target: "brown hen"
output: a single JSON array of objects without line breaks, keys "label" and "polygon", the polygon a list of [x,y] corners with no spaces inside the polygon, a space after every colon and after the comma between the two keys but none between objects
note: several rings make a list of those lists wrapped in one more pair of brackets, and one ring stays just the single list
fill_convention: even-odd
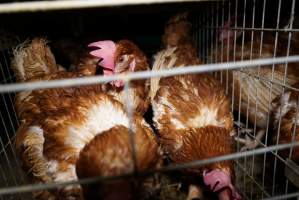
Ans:
[{"label": "brown hen", "polygon": [[[167,78],[151,78],[151,98],[154,114],[154,122],[161,138],[161,143],[165,154],[169,156],[172,161],[176,163],[182,163],[228,154],[233,152],[230,135],[234,134],[232,117],[229,100],[225,95],[222,86],[215,79],[208,75],[186,75]],[[183,13],[172,17],[166,26],[163,38],[164,45],[164,49],[156,54],[153,70],[167,69],[177,67],[200,64],[196,49],[192,44],[191,29],[191,25],[187,19],[187,13]],[[218,163],[214,165],[199,167],[195,169],[187,169],[187,171],[191,171],[196,175],[203,175],[207,185],[209,185],[213,191],[225,190],[218,194],[223,199],[233,197],[239,198],[232,184],[234,177],[234,172],[232,162],[224,162],[224,164]],[[201,190],[198,186],[190,185],[187,199],[201,198]],[[217,174],[221,183],[216,189],[216,179],[210,178]],[[210,170],[211,172],[202,174]]]},{"label": "brown hen", "polygon": [[[214,78],[209,75],[201,74],[203,75],[187,75],[161,79],[159,83],[159,87],[153,101],[154,119],[155,125],[161,138],[161,143],[164,153],[169,156],[174,163],[182,163],[229,154],[233,152],[231,133],[233,133],[233,124],[230,103],[221,86]],[[194,175],[203,176],[205,184],[209,186],[212,191],[217,192],[220,199],[239,199],[240,197],[233,186],[234,180],[234,170],[232,161],[222,162],[190,169],[186,171],[192,171]],[[189,190],[188,200],[194,198]]]},{"label": "brown hen", "polygon": [[[16,99],[16,109],[22,121],[16,135],[16,148],[25,169],[33,182],[42,183],[69,181],[77,180],[77,175],[75,169],[76,162],[83,147],[91,141],[95,136],[116,126],[121,126],[129,128],[129,119],[122,104],[106,93],[102,89],[102,84],[78,87],[37,90],[18,93]],[[15,51],[15,57],[13,62],[15,66],[16,74],[21,74],[25,72],[19,79],[27,81],[34,80],[49,80],[65,78],[73,78],[87,75],[87,73],[81,71],[75,72],[55,71],[55,61],[50,50],[43,39],[36,39]],[[40,199],[83,199],[82,195],[81,188],[77,185],[72,186],[62,187],[52,191],[43,191],[34,193],[35,198]],[[140,132],[142,128],[149,130],[149,127],[141,117],[136,116],[133,121],[132,128],[137,127]],[[157,144],[152,140],[153,150],[155,150]],[[152,152],[151,157],[156,155]],[[132,158],[128,156],[128,161]]]},{"label": "brown hen", "polygon": [[[288,70],[285,76],[285,64],[278,64],[274,66],[274,70],[272,72],[272,65],[264,66],[253,68],[245,68],[241,70],[232,70],[224,72],[223,81],[224,84],[228,84],[228,92],[233,95],[233,103],[235,112],[240,110],[241,115],[247,118],[249,122],[256,125],[258,131],[254,140],[250,139],[248,136],[246,140],[241,139],[237,139],[246,145],[240,149],[243,150],[252,149],[258,146],[265,133],[271,112],[269,109],[272,101],[274,99],[282,93],[283,87],[279,83],[283,83],[285,77],[285,85],[291,85],[299,81],[298,76],[297,63],[288,64]],[[272,35],[268,34],[264,34],[263,41],[260,37],[260,35],[254,35],[254,40],[251,42],[246,40],[243,45],[236,42],[236,46],[234,48],[234,39],[239,37],[242,33],[238,31],[234,34],[234,31],[229,30],[229,26],[235,23],[236,18],[231,18],[232,22],[227,22],[220,32],[220,40],[224,47],[214,51],[211,59],[224,62],[246,60],[262,58],[272,58],[275,56],[286,56],[286,48],[285,41],[282,41],[277,44],[277,49],[276,53],[274,52],[275,48],[275,41]],[[253,132],[252,130],[244,129],[246,133],[248,131]],[[246,33],[244,38],[250,38]],[[274,83],[269,82],[271,79]],[[292,50],[290,54],[294,53]]]},{"label": "brown hen", "polygon": [[[156,168],[160,163],[158,152],[158,145],[155,137],[150,127],[137,121],[137,127],[134,127],[134,133],[129,132],[128,128],[124,126],[116,126],[98,135],[84,147],[80,154],[80,156],[76,166],[76,170],[79,178],[95,177],[100,176],[105,177],[121,175],[133,173],[134,167],[132,147],[129,134],[133,134],[136,154],[136,169],[140,172],[147,170]],[[132,179],[127,177],[128,178],[100,184],[97,186],[83,186],[85,199],[93,199],[97,198],[110,200],[115,199],[123,199],[127,200],[135,198]]]}]

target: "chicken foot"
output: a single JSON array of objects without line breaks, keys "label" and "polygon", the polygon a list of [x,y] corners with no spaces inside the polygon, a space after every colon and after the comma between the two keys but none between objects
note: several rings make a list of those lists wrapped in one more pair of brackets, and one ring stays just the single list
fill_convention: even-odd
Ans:
[{"label": "chicken foot", "polygon": [[202,191],[200,187],[195,185],[190,185],[188,191],[188,195],[186,199],[187,200],[193,200],[197,199],[195,200],[199,199],[198,200],[202,199],[203,195],[202,196]]},{"label": "chicken foot", "polygon": [[261,139],[263,138],[265,134],[265,130],[263,129],[261,130],[259,130],[255,137],[252,139],[247,135],[246,134],[245,139],[239,137],[235,137],[235,140],[243,144],[245,145],[239,150],[241,151],[245,151],[254,149],[261,143]]}]

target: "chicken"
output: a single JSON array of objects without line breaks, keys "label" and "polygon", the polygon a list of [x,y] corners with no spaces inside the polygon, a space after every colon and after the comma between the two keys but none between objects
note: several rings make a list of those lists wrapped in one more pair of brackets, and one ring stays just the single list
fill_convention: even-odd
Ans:
[{"label": "chicken", "polygon": [[[233,120],[230,108],[230,103],[221,86],[212,76],[205,74],[197,75],[187,75],[156,79],[151,79],[151,98],[154,115],[153,121],[158,132],[164,154],[169,157],[171,161],[177,164],[229,154],[233,152],[232,139],[231,134],[234,133],[233,128]],[[153,69],[157,70],[196,64],[200,64],[200,61],[196,54],[196,50],[191,43],[190,27],[185,14],[173,17],[165,28],[164,45],[166,49],[159,52],[155,57],[155,61]],[[234,170],[232,161],[225,161],[209,165],[185,169],[193,176],[202,176],[205,183],[212,191],[217,192],[220,199],[241,199],[234,186]],[[195,185],[190,185],[187,199],[202,198],[199,186]]]},{"label": "chicken", "polygon": [[[27,92],[21,92],[16,99],[16,109],[22,122],[16,134],[16,149],[21,159],[23,167],[28,173],[32,181],[36,183],[45,183],[77,180],[76,165],[80,152],[95,136],[104,132],[108,134],[109,130],[117,126],[127,129],[129,128],[129,119],[124,106],[110,95],[103,92],[101,84],[96,85],[68,88],[62,88],[38,90]],[[18,80],[24,81],[45,80],[49,80],[65,78],[72,78],[87,75],[81,72],[70,72],[55,70],[55,60],[44,39],[35,39],[31,43],[27,43],[21,48],[16,49],[13,64]],[[52,191],[43,191],[34,193],[35,198],[40,199],[82,199],[82,194],[81,187],[74,185],[62,187]],[[149,143],[153,146],[147,150],[151,155],[147,155],[148,161],[155,156],[155,151],[157,148],[157,142],[149,135],[152,134],[143,118],[136,115],[132,124],[133,130],[144,131],[148,136],[143,138],[152,139]],[[110,149],[105,149],[107,153]],[[111,132],[115,132],[114,128]]]},{"label": "chicken", "polygon": [[[263,137],[268,125],[268,119],[271,114],[270,107],[271,101],[282,93],[282,87],[279,83],[283,83],[285,75],[285,64],[275,65],[273,76],[273,85],[267,80],[272,80],[272,66],[264,66],[253,68],[246,68],[241,71],[239,70],[232,70],[225,73],[223,83],[228,83],[228,93],[233,94],[234,110],[238,112],[240,110],[242,116],[246,117],[250,123],[255,124],[258,131],[255,140],[252,140],[246,136],[246,140],[238,139],[240,141],[245,143],[245,146],[241,148],[242,151],[255,148]],[[270,58],[274,57],[274,40],[271,35],[265,34],[262,42],[260,37],[255,35],[254,40],[250,43],[245,41],[243,46],[236,43],[236,47],[234,47],[234,42],[235,36],[234,32],[229,30],[229,27],[234,25],[236,18],[232,16],[231,20],[226,23],[219,33],[219,39],[223,44],[223,53],[220,47],[220,49],[214,51],[212,55],[213,60],[223,61],[224,62],[245,60],[263,58]],[[286,76],[286,85],[291,85],[298,81],[298,70],[296,70],[297,64],[291,63],[288,67],[288,72]],[[284,56],[285,49],[282,42],[278,44],[276,56]],[[241,31],[236,31],[236,38],[241,35]],[[262,44],[262,51],[260,52],[261,42]],[[251,130],[246,129],[244,130],[252,132]]]},{"label": "chicken", "polygon": [[[299,141],[299,115],[298,111],[299,92],[295,90],[287,90],[281,95],[276,97],[272,102],[272,118],[273,122],[272,124],[274,132],[274,138],[273,136],[272,141],[275,145],[277,141],[280,144],[290,143],[293,141]],[[294,147],[291,155],[291,159],[298,163],[299,161],[299,147]],[[281,150],[280,154],[284,159],[289,157],[291,151],[287,150]],[[299,82],[291,86],[299,89]]]},{"label": "chicken", "polygon": [[[133,134],[136,153],[136,171],[141,172],[158,167],[160,163],[159,158],[157,141],[149,125],[144,122],[140,118],[136,118],[137,122],[135,123],[137,126],[133,128],[135,133],[130,133],[128,127],[121,125],[117,125],[110,129],[99,134],[85,146],[81,152],[76,166],[76,170],[79,178],[83,178],[100,176],[105,177],[114,176],[133,173],[134,167],[132,150],[129,135]],[[97,187],[93,186],[83,186],[85,197],[85,199],[105,199],[109,200],[114,199],[123,199],[128,200],[136,197],[133,190],[132,179],[127,177],[123,179],[100,184]]]},{"label": "chicken", "polygon": [[[156,54],[154,58],[154,63],[152,69],[153,70],[169,69],[175,67],[180,67],[188,65],[195,65],[200,63],[197,53],[196,49],[193,45],[192,41],[191,28],[191,23],[187,21],[188,13],[183,13],[174,16],[170,19],[166,25],[165,30],[163,37],[163,49]],[[150,96],[152,101],[157,91],[160,78],[158,77],[156,78],[151,78],[150,82]]]},{"label": "chicken", "polygon": [[[70,64],[69,68],[73,71],[77,71],[86,76],[102,74],[101,68],[103,68],[104,75],[108,75],[131,72],[150,70],[145,54],[132,42],[128,40],[121,40],[115,43],[112,41],[100,41],[89,44],[87,49],[81,45],[86,41],[80,43],[72,40],[61,40],[63,41],[54,42],[53,46],[55,47],[57,53],[61,54],[64,57],[59,60],[66,60],[66,63]],[[132,109],[142,115],[146,112],[149,106],[149,80],[139,80],[131,81],[128,88],[129,94],[127,97],[124,89],[124,80],[112,81],[111,84],[104,84],[102,89],[126,105],[130,102]]]},{"label": "chicken", "polygon": [[[155,125],[161,138],[161,143],[164,153],[169,156],[174,163],[184,163],[202,159],[207,159],[215,156],[219,156],[232,153],[233,152],[232,139],[230,135],[233,129],[232,115],[230,111],[229,101],[219,83],[209,75],[187,75],[161,79],[159,83],[159,88],[153,101],[154,119]],[[219,192],[219,199],[239,199],[240,197],[233,186],[234,178],[234,170],[232,160],[186,170],[191,171],[196,175],[203,175],[204,182],[215,192]],[[218,191],[224,189],[224,191]]]},{"label": "chicken", "polygon": [[[100,41],[89,44],[89,48],[97,48],[89,53],[99,59],[99,66],[103,67],[103,71],[104,75],[121,74],[125,74],[131,72],[145,71],[150,69],[148,64],[147,59],[143,52],[132,42],[127,40],[121,40],[115,43],[109,40],[104,41]],[[124,88],[124,84],[125,84],[123,80],[117,80],[110,83],[104,86],[106,86],[104,90],[125,105],[126,105],[130,102],[131,109],[138,113],[142,115],[146,112],[149,106],[149,80],[134,80],[129,83],[128,92],[128,96]],[[84,67],[80,68],[84,70]]]}]

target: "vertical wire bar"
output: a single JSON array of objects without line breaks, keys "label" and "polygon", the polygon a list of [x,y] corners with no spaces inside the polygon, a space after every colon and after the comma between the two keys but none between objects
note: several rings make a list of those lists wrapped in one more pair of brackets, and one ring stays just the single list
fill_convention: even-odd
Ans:
[{"label": "vertical wire bar", "polygon": [[[8,187],[8,180],[7,180],[5,175],[3,174],[5,174],[3,169],[1,165],[0,166],[0,170],[1,174],[0,172],[3,182],[4,183],[6,184],[0,186],[6,187],[4,186]],[[0,194],[0,199],[3,199],[5,197],[1,195]]]},{"label": "vertical wire bar", "polygon": [[[228,69],[225,70],[226,74],[226,95],[228,95],[228,86],[229,88],[228,80],[229,76],[228,75]],[[231,8],[231,1],[229,1],[228,4],[229,4],[228,7],[228,19],[230,22],[231,18],[231,14],[230,16]],[[230,61],[229,56],[230,41],[229,43],[228,41],[227,46],[227,50],[226,48],[227,54],[227,59],[226,57],[227,62]],[[228,35],[230,30],[231,32],[231,27],[228,28],[230,29],[227,33]],[[228,36],[229,38],[229,35]]]},{"label": "vertical wire bar", "polygon": [[[11,178],[12,178],[14,183],[16,186],[18,185],[16,180],[17,180],[15,176],[14,171],[11,164],[8,156],[6,151],[3,151],[4,156],[6,161],[8,165],[9,170]],[[3,142],[1,138],[0,137],[0,142],[1,148],[3,148],[4,150],[5,147]],[[3,125],[4,123],[2,116],[1,114],[1,118]]]},{"label": "vertical wire bar", "polygon": [[[12,121],[11,116],[9,111],[8,106],[5,99],[4,94],[1,94],[4,106],[5,106],[5,108],[9,121],[9,123],[12,129],[13,129],[13,133],[17,132],[16,131],[16,129]],[[8,130],[6,133],[8,141],[8,142],[10,145],[11,147],[12,143],[10,137],[8,133]]]},{"label": "vertical wire bar", "polygon": [[199,16],[197,16],[197,32],[198,46],[199,47],[198,52],[199,56],[201,56],[201,50],[202,52],[201,47],[202,49],[201,38],[202,34],[201,31],[201,27],[200,23],[201,17]]},{"label": "vertical wire bar", "polygon": [[[4,127],[8,143],[10,147],[11,151],[13,155],[13,158],[18,167],[21,168],[19,163],[14,149],[13,146],[8,130],[5,124],[5,122],[3,118],[2,113],[0,113],[1,118],[3,123],[3,127]],[[16,131],[16,130],[14,126],[13,125],[9,111],[7,104],[4,97],[4,94],[1,94],[6,110],[6,111],[8,115],[10,124],[13,129],[15,135]],[[24,179],[21,180],[24,182]],[[24,177],[22,176],[21,176],[22,178]],[[5,143],[4,146],[5,148]]]},{"label": "vertical wire bar", "polygon": [[7,112],[9,120],[9,122],[15,134],[16,130],[16,127],[14,125],[9,111],[8,106],[6,102],[4,94],[2,93],[1,95],[2,97],[6,112]]},{"label": "vertical wire bar", "polygon": [[[219,24],[219,1],[217,1],[216,4],[216,19],[215,19],[216,21],[215,26],[217,27],[216,31],[216,35],[215,40],[216,38],[215,45],[215,58],[214,63],[220,62],[218,60],[218,44],[219,40],[218,40]],[[217,74],[218,76],[218,72],[216,72]]]},{"label": "vertical wire bar", "polygon": [[[255,87],[255,97],[255,108],[254,125],[254,136],[256,136],[256,125],[257,121],[256,117],[258,101],[259,101],[258,96],[259,89],[256,84]],[[253,4],[252,21],[252,28],[255,28],[255,16],[256,0],[253,0]],[[250,56],[250,60],[252,60],[253,48],[254,32],[252,29],[251,34],[251,39]],[[254,174],[253,174],[255,166],[255,157],[253,154],[252,158],[251,175],[254,179]],[[250,198],[253,199],[253,184],[251,181]],[[260,80],[260,76],[259,69],[260,66],[258,66],[258,80]],[[249,101],[248,103],[250,103]],[[249,99],[249,96],[248,97]]]},{"label": "vertical wire bar", "polygon": [[210,62],[209,61],[208,59],[211,46],[210,45],[210,37],[211,37],[209,25],[210,21],[210,5],[209,3],[206,13],[206,26],[207,28],[205,29],[206,35],[206,42],[205,40],[206,46],[206,63]]},{"label": "vertical wire bar", "polygon": [[[17,158],[14,150],[12,146],[13,145],[9,145],[11,149],[13,156],[17,165],[18,169],[20,169],[20,166],[18,164]],[[6,133],[6,135],[9,139],[8,132],[8,131],[5,125],[5,122],[3,118],[2,113],[0,113],[1,120],[3,125],[3,127]],[[11,170],[14,171],[18,171],[18,173],[20,176],[23,182],[25,182],[24,179],[24,178],[20,172],[19,170],[13,170],[11,162],[8,159],[8,164]],[[0,137],[1,143],[3,143],[2,147],[4,151],[3,152],[6,157],[7,155],[7,153],[5,149],[5,146],[1,138]],[[17,185],[18,185],[17,181],[16,184]],[[12,173],[12,174],[16,175],[13,173]],[[14,178],[16,177],[14,176],[13,176]],[[17,180],[16,178],[15,180]]]},{"label": "vertical wire bar", "polygon": [[[15,162],[19,168],[20,170],[21,168],[21,167],[17,157],[14,149],[12,146],[12,144],[10,136],[7,129],[6,130],[5,124],[4,124],[3,124],[5,129],[7,140],[8,138],[8,143],[11,149],[13,156]],[[9,120],[11,126],[13,129],[15,135],[16,131],[16,128],[12,120],[11,114],[10,114],[6,100],[4,96],[4,94],[1,94],[6,110]],[[16,121],[18,126],[19,126],[19,123],[18,118],[15,111],[11,97],[11,94],[7,94],[9,95],[10,105],[12,105],[14,116],[14,121]],[[2,55],[5,61],[7,72],[8,72],[10,76],[12,76],[10,72],[8,67],[8,63],[6,58],[3,52],[2,51]],[[25,183],[24,177],[21,174],[21,182],[24,183]],[[3,70],[3,67],[0,63],[1,67],[1,72],[4,76],[5,74]],[[1,114],[1,118],[3,119],[3,117]],[[2,122],[4,123],[4,121]]]},{"label": "vertical wire bar", "polygon": [[[214,50],[214,46],[213,42],[215,34],[215,30],[212,28],[210,30],[210,43],[211,47],[210,52],[210,58],[209,63],[213,63],[214,56],[213,54]],[[210,17],[211,21],[210,26],[211,27],[214,27],[214,5],[213,3],[209,4],[211,5],[210,10],[211,8]]]},{"label": "vertical wire bar", "polygon": [[211,18],[210,17],[211,12],[210,7],[211,4],[208,4],[207,9],[206,20],[207,18],[206,23],[206,28],[207,26],[206,30],[207,34],[205,35],[207,35],[207,39],[205,43],[206,43],[207,47],[206,52],[206,63],[210,62],[209,61],[209,53],[211,48],[210,44],[211,34],[211,30],[212,29],[208,28],[210,23]]},{"label": "vertical wire bar", "polygon": [[[200,51],[200,55],[202,59],[203,53],[203,45],[202,43],[203,39],[203,35],[202,31],[203,33],[202,29],[203,30],[202,24],[203,18],[202,20],[202,16],[201,14],[198,20],[198,24],[199,28],[198,31],[199,29],[199,37]],[[201,11],[202,13],[202,8]]]},{"label": "vertical wire bar", "polygon": [[[6,104],[6,100],[4,94],[1,94],[3,100],[3,104],[4,104],[7,115],[8,115],[9,121],[10,124],[12,129],[13,129],[14,133],[16,132],[16,127],[15,127],[10,114],[7,103]],[[1,73],[4,75],[3,67],[1,63],[0,62]],[[11,101],[11,105],[13,105],[12,103]],[[10,143],[10,140],[9,141]]]},{"label": "vertical wire bar", "polygon": [[[204,47],[204,53],[203,51],[204,55],[204,63],[208,62],[207,61],[206,57],[207,55],[207,47],[208,49],[207,44],[207,28],[204,28],[203,31],[204,35],[204,39],[203,43]],[[207,19],[208,21],[207,16],[207,11],[206,8],[203,14],[203,20],[204,18],[203,23],[204,21],[203,26],[206,27]]]},{"label": "vertical wire bar", "polygon": [[[297,139],[295,139],[296,135],[296,131],[297,127],[298,116],[299,112],[298,113],[299,107],[299,97],[298,95],[296,109],[295,120],[293,129],[292,133],[292,137],[291,142],[293,142]],[[290,180],[286,179],[286,183],[285,194],[289,193],[288,192],[288,189],[289,181]],[[291,147],[290,150],[288,158],[291,159],[293,151],[293,148],[295,147]]]},{"label": "vertical wire bar", "polygon": [[[2,53],[5,63],[6,67],[6,71],[7,71],[10,77],[14,77],[13,76],[10,72],[8,63],[5,55],[4,54],[3,50]],[[13,106],[12,107],[14,113],[14,117],[17,124],[19,127],[19,121],[17,116],[16,113],[14,106]],[[12,97],[11,99],[11,94],[7,94],[9,95],[9,98],[11,105],[14,105],[13,102]],[[1,65],[1,71],[4,76],[4,73]],[[7,83],[6,81],[5,83]],[[15,92],[14,93],[15,95]]]},{"label": "vertical wire bar", "polygon": [[[263,48],[263,44],[264,30],[263,32],[264,27],[265,15],[266,10],[266,6],[267,0],[265,0],[263,1],[262,22],[261,27],[262,29],[260,37],[261,37],[260,49],[259,50],[259,57],[261,57]],[[267,147],[268,135],[269,128],[270,110],[270,105],[271,93],[269,93],[270,95],[268,103],[267,120],[267,124],[265,132],[265,144]],[[262,186],[264,190],[265,188],[265,178],[266,160],[267,156],[266,152],[263,156],[263,162],[262,179]],[[264,193],[262,193],[262,198],[264,197]]]},{"label": "vertical wire bar", "polygon": [[204,56],[205,46],[204,39],[205,35],[204,24],[205,19],[204,18],[205,16],[203,12],[205,12],[203,8],[201,13],[203,13],[201,16],[201,24],[200,22],[201,30],[201,48],[202,46],[201,51],[202,51],[201,54],[202,59],[205,63],[204,59],[205,61],[205,54]]},{"label": "vertical wire bar", "polygon": [[[1,94],[3,99],[3,101],[5,105],[6,111],[7,111],[10,123],[14,131],[15,134],[16,129],[13,123],[12,122],[12,121],[9,111],[8,107],[6,103],[6,101],[4,95],[5,94]],[[4,73],[2,64],[0,63],[1,72],[4,76],[6,74]],[[12,105],[13,105],[12,101],[11,104]]]},{"label": "vertical wire bar", "polygon": [[201,36],[202,34],[201,40],[202,54],[202,58],[205,63],[205,47],[206,49],[205,44],[206,46],[205,39],[205,27],[204,29],[205,23],[204,25],[205,19],[205,9],[202,8],[202,12],[203,14],[201,16],[201,26],[200,24],[201,28]]},{"label": "vertical wire bar", "polygon": [[[273,176],[272,192],[272,196],[276,195],[275,194],[276,175],[277,162],[277,158],[275,155],[274,162],[274,167]],[[278,5],[277,20],[276,29],[279,29],[281,6],[281,0],[279,0]],[[274,56],[275,58],[276,56],[277,51],[278,35],[278,31],[276,31],[275,39]],[[274,64],[272,67],[272,76],[274,79],[275,68]],[[279,140],[280,130],[280,120],[279,122],[278,131],[278,135],[277,140],[278,138]],[[278,143],[278,139],[277,141],[276,144]],[[271,92],[272,94],[272,91]]]},{"label": "vertical wire bar", "polygon": [[200,38],[199,40],[200,36],[200,33],[199,28],[200,30],[199,25],[199,16],[196,16],[196,43],[197,47],[198,55],[200,55]]},{"label": "vertical wire bar", "polygon": [[[221,24],[221,28],[223,28],[224,24],[224,17],[225,19],[224,12],[224,8],[225,4],[224,0],[222,0],[222,13]],[[223,52],[224,46],[224,42],[225,41],[221,40],[221,55],[220,60],[222,64],[223,62],[223,58],[224,50]],[[220,79],[222,84],[223,82],[223,70],[221,70],[220,73],[221,78]]]},{"label": "vertical wire bar", "polygon": [[[299,97],[298,97],[296,113],[295,119],[295,123],[294,128],[292,134],[292,143],[295,139],[296,131],[297,121],[299,105]],[[292,4],[292,9],[290,19],[291,19],[291,23],[289,28],[292,29],[293,27],[293,22],[295,14],[295,10],[293,9],[295,6],[295,1],[293,0]],[[288,192],[289,181],[287,178],[286,181],[285,194],[289,193]],[[288,44],[288,51],[289,49],[291,44],[290,43],[291,40],[290,40],[292,36],[289,31],[288,41],[289,39]],[[290,150],[289,155],[289,159],[291,159],[293,151],[293,147],[291,147]]]},{"label": "vertical wire bar", "polygon": [[204,27],[205,27],[206,17],[206,10],[205,10],[201,13],[203,13],[202,16],[202,21],[201,25],[202,24],[201,26],[203,27],[201,32],[202,32],[203,36],[202,34],[202,47],[203,45],[202,51],[203,49],[202,56],[205,63],[206,61],[206,29]]},{"label": "vertical wire bar", "polygon": [[[293,29],[293,25],[295,12],[295,1],[293,0],[292,3],[291,13],[290,18],[290,25],[289,29]],[[292,32],[289,32],[288,35],[288,41],[287,50],[287,54],[286,56],[288,57],[290,53],[291,42],[292,36]],[[286,83],[287,73],[288,67],[288,63],[286,62],[284,67],[285,71],[284,69],[284,74],[283,85],[287,84]],[[286,185],[285,190],[287,193],[288,185],[288,180],[286,180],[286,184],[284,185]],[[282,93],[284,93],[285,89],[285,87],[282,88]],[[279,123],[279,129],[277,130],[280,130],[280,125]],[[280,122],[281,120],[281,115],[280,117]],[[297,123],[295,120],[295,124]],[[297,114],[296,117],[297,119]],[[297,110],[296,111],[297,113]],[[279,135],[280,137],[280,134]]]},{"label": "vertical wire bar", "polygon": [[[234,107],[235,105],[234,106],[235,101],[234,103],[235,98],[234,100],[235,92],[234,94],[235,80],[234,75],[230,76],[232,77],[232,106],[231,110],[232,108],[232,114],[234,111]],[[236,41],[237,31],[235,28],[234,32],[234,44],[233,42],[234,47],[232,48],[234,48],[233,53],[233,61],[237,60],[236,59]],[[236,28],[237,27],[238,17],[237,18],[238,12],[238,0],[235,0],[235,13],[236,21],[234,27]],[[240,148],[240,144],[238,141],[237,143],[237,148],[238,152]],[[240,138],[240,131],[238,126],[238,138]],[[235,72],[231,71],[232,74],[235,74],[233,73]]]},{"label": "vertical wire bar", "polygon": [[[242,38],[241,55],[241,61],[243,61],[244,44],[245,36],[245,31],[244,29],[246,25],[245,23],[246,21],[246,8],[247,2],[248,1],[244,0],[243,11],[243,21],[242,28],[243,26],[242,33]],[[239,106],[238,121],[240,125],[241,123],[241,113],[242,95],[242,79],[243,73],[239,72],[240,85],[239,100]],[[246,193],[246,174],[244,174],[243,177],[244,193]],[[244,157],[244,167],[246,170],[247,166],[247,157]],[[239,70],[243,71],[243,67]],[[248,128],[247,126],[246,128]]]},{"label": "vertical wire bar", "polygon": [[0,166],[0,170],[2,179],[4,182],[2,183],[5,183],[5,186],[8,186],[8,181],[5,175],[4,169],[3,169],[1,165]]},{"label": "vertical wire bar", "polygon": [[193,30],[194,30],[193,35],[193,40],[195,43],[197,51],[198,49],[199,51],[199,46],[197,38],[198,38],[198,20],[197,16],[194,17],[194,21]]}]

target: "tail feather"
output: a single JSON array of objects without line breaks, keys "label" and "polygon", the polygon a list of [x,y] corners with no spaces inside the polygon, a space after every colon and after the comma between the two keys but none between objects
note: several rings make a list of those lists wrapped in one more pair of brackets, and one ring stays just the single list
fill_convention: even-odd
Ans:
[{"label": "tail feather", "polygon": [[14,58],[12,61],[12,68],[16,76],[17,81],[24,82],[38,79],[45,75],[50,74],[58,70],[54,56],[51,51],[47,44],[46,40],[42,38],[36,38],[31,41],[26,41],[18,46],[14,51]]}]

